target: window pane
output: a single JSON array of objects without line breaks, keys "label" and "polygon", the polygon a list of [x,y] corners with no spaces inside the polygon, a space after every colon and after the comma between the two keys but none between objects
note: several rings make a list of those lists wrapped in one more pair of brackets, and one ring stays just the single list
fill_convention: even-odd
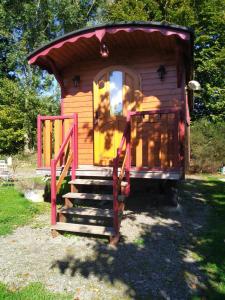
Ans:
[{"label": "window pane", "polygon": [[122,115],[123,109],[122,100],[123,102],[122,96],[123,80],[123,76],[122,72],[118,71],[113,71],[109,73],[110,89],[110,111],[111,115]]}]

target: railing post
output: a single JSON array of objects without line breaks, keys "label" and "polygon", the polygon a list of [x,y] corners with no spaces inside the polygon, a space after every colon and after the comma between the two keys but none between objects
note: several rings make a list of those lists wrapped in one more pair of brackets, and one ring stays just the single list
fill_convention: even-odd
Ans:
[{"label": "railing post", "polygon": [[131,160],[131,143],[130,145],[131,139],[131,115],[129,111],[128,111],[127,115],[127,119],[128,129],[126,135],[126,149],[127,153],[126,168],[126,179],[127,185],[125,190],[126,192],[126,196],[129,196],[130,192],[130,178]]},{"label": "railing post", "polygon": [[41,121],[41,117],[42,116],[38,115],[37,120],[37,164],[38,168],[41,168],[42,166],[42,130]]},{"label": "railing post", "polygon": [[75,167],[78,168],[78,115],[76,112],[75,117],[75,121],[74,119],[75,125],[75,163],[76,161]]},{"label": "railing post", "polygon": [[175,159],[173,167],[177,169],[178,167],[180,170],[180,157],[179,148],[180,150],[179,141],[179,115],[180,115],[178,111],[176,112],[175,113],[175,119],[173,131],[174,139],[174,146],[176,153]]},{"label": "railing post", "polygon": [[118,202],[118,160],[116,157],[113,161],[113,205],[114,217],[113,221],[114,225],[114,229],[115,229],[117,235],[119,232],[119,224],[118,215],[119,211]]},{"label": "railing post", "polygon": [[[65,119],[62,119],[62,141],[64,141],[65,137]],[[63,153],[62,158],[61,156],[60,164],[63,165],[65,164],[65,155],[64,154],[66,153]]]},{"label": "railing post", "polygon": [[184,157],[185,149],[184,151],[185,145],[184,146],[185,140],[185,128],[184,117],[184,113],[185,112],[181,111],[179,113],[179,146],[179,164],[182,172],[182,176],[184,179],[184,170],[185,172],[184,163]]},{"label": "railing post", "polygon": [[76,112],[74,115],[73,129],[72,134],[72,148],[73,154],[72,171],[72,180],[74,180],[76,176],[76,169],[78,165],[78,120]]},{"label": "railing post", "polygon": [[56,187],[56,162],[53,158],[51,161],[51,224],[54,225],[56,224],[56,194],[57,196]]}]

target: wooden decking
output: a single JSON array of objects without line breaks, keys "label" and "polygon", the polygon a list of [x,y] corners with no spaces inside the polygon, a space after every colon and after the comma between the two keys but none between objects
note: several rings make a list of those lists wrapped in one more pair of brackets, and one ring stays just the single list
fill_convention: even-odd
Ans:
[{"label": "wooden decking", "polygon": [[[178,180],[182,178],[182,174],[181,171],[177,170],[177,171],[172,170],[164,171],[154,171],[146,169],[147,170],[143,169],[139,170],[133,167],[131,168],[130,177],[132,178],[136,178],[157,179],[161,179]],[[76,176],[89,177],[112,177],[113,169],[112,167],[107,167],[88,165],[79,165],[78,169],[76,171]],[[38,168],[36,171],[38,175],[49,176],[51,175],[51,171],[50,168]],[[57,175],[59,175],[61,171],[61,168],[57,168]]]}]

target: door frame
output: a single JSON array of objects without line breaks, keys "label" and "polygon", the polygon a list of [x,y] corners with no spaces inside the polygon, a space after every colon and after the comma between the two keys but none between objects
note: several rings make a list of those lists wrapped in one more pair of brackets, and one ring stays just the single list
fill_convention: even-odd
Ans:
[{"label": "door frame", "polygon": [[[98,80],[106,73],[108,73],[108,74],[112,71],[119,71],[123,72],[123,77],[125,73],[126,73],[132,77],[134,81],[134,86],[133,86],[135,102],[137,105],[136,104],[136,109],[140,110],[141,104],[141,84],[140,75],[129,67],[122,65],[111,65],[111,66],[104,68],[98,72],[95,76],[93,80],[93,137],[94,141],[93,145],[94,149],[94,164],[98,164],[99,153],[100,153],[98,133],[95,129],[95,119],[96,109],[98,108],[99,102],[98,92],[99,92],[98,84]],[[124,85],[123,87],[123,96],[124,94]],[[107,80],[107,85],[108,87],[109,83]],[[133,110],[131,106],[129,110]]]}]

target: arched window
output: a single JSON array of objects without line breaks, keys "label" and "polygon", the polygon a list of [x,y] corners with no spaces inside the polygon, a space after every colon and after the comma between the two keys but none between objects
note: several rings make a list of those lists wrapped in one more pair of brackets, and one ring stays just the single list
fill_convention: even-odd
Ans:
[{"label": "arched window", "polygon": [[110,115],[122,115],[123,113],[123,72],[121,71],[114,70],[109,72],[109,93],[110,111]]},{"label": "arched window", "polygon": [[106,112],[111,116],[122,116],[126,117],[127,110],[137,110],[139,107],[140,96],[139,85],[139,78],[137,74],[129,68],[122,66],[112,66],[102,70],[95,76],[94,83],[94,111],[98,110],[99,113]]}]

